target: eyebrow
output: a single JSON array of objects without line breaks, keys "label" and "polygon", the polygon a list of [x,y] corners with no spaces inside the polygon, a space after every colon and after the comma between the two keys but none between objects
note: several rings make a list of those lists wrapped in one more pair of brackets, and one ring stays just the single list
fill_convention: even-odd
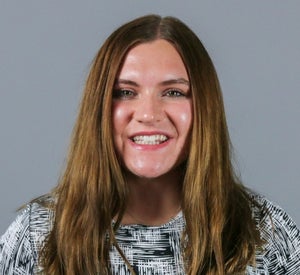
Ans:
[{"label": "eyebrow", "polygon": [[160,83],[162,85],[178,84],[183,84],[188,86],[190,85],[189,81],[183,78],[176,78],[178,79],[174,79],[166,80]]},{"label": "eyebrow", "polygon": [[[191,86],[190,85],[189,81],[184,78],[175,78],[177,79],[172,79],[163,81],[158,85],[165,86],[175,84],[183,84],[189,86]],[[134,81],[125,79],[117,79],[115,83],[115,85],[117,85],[124,84],[133,86],[138,87],[139,87],[139,84]]]}]

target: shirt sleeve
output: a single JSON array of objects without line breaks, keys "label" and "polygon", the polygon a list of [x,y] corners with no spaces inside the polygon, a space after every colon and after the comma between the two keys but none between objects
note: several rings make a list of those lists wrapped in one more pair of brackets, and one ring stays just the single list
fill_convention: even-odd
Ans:
[{"label": "shirt sleeve", "polygon": [[264,225],[261,232],[265,240],[267,240],[265,253],[266,261],[268,264],[268,269],[270,274],[278,274],[291,275],[300,274],[300,232],[297,226],[290,216],[280,207],[270,202],[266,201],[265,205],[267,209],[267,216],[264,221]]},{"label": "shirt sleeve", "polygon": [[285,259],[284,264],[285,274],[288,275],[300,274],[300,232],[297,226],[290,216],[282,210],[281,211],[282,215],[279,219],[277,226],[277,232],[279,228],[279,233],[276,233],[281,236],[282,244],[282,253],[286,253],[284,259]]},{"label": "shirt sleeve", "polygon": [[29,275],[33,274],[34,270],[34,259],[32,247],[30,237],[30,217],[31,207],[29,204],[17,217],[13,223],[9,227],[5,233],[1,236],[0,241],[0,274],[25,275]]}]

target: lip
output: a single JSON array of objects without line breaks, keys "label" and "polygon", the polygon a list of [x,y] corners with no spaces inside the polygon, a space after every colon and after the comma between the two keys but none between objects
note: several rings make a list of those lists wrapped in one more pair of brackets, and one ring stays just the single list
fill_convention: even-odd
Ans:
[{"label": "lip", "polygon": [[[171,137],[168,133],[160,131],[140,131],[142,132],[137,132],[129,136],[129,142],[135,149],[140,150],[156,150],[161,149],[167,146],[170,142],[172,138]],[[133,141],[133,138],[137,136],[154,136],[156,135],[162,135],[167,137],[167,140],[159,144],[138,144]]]},{"label": "lip", "polygon": [[150,136],[159,135],[163,135],[167,137],[169,140],[171,137],[171,135],[165,132],[161,131],[143,131],[139,132],[135,132],[134,134],[129,135],[129,138],[132,139],[137,136]]}]

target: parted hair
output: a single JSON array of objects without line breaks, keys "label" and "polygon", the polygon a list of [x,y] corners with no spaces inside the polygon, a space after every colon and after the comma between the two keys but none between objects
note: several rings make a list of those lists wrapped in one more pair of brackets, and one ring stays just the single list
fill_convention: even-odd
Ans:
[{"label": "parted hair", "polygon": [[[40,258],[45,274],[66,275],[89,274],[110,274],[109,249],[115,245],[130,270],[134,273],[129,263],[117,243],[115,236],[126,207],[128,191],[123,171],[115,151],[112,136],[112,91],[124,58],[131,48],[142,43],[150,43],[158,39],[163,39],[171,43],[179,53],[185,65],[189,77],[193,108],[193,118],[189,153],[184,164],[184,175],[182,183],[182,209],[186,222],[181,245],[186,275],[201,274],[235,274],[245,271],[246,266],[254,260],[256,246],[260,244],[260,237],[251,213],[251,200],[247,191],[235,176],[231,161],[231,149],[220,86],[214,66],[205,48],[197,36],[181,21],[173,17],[161,17],[157,15],[147,15],[126,23],[113,32],[106,40],[94,59],[85,86],[78,116],[74,129],[65,168],[57,186],[53,191],[55,217],[52,230],[47,239]],[[117,216],[116,223],[111,222]]]}]

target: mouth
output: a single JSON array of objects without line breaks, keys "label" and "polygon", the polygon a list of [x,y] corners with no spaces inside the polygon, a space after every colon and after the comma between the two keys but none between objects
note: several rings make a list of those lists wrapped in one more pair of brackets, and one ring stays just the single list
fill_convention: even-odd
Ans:
[{"label": "mouth", "polygon": [[134,143],[142,145],[158,145],[163,143],[167,141],[168,139],[168,137],[164,135],[138,135],[140,136],[135,136],[131,139]]}]

